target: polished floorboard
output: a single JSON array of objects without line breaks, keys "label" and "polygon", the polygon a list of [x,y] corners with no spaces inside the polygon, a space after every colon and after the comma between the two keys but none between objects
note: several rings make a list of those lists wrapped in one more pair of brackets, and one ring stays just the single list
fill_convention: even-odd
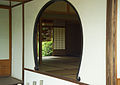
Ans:
[{"label": "polished floorboard", "polygon": [[80,61],[80,57],[76,57],[66,56],[46,56],[42,58],[42,64],[40,64],[40,68],[39,66],[41,72],[45,72],[49,74],[60,76],[68,78],[75,79],[76,81],[76,77],[78,72]]},{"label": "polished floorboard", "polygon": [[0,85],[13,85],[22,84],[23,82],[17,79],[10,77],[0,77]]}]

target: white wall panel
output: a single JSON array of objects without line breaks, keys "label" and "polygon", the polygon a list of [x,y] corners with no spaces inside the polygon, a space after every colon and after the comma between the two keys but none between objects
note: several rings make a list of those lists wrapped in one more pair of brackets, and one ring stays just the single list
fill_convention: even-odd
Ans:
[{"label": "white wall panel", "polygon": [[0,9],[0,60],[7,59],[9,59],[9,10],[7,9]]},{"label": "white wall panel", "polygon": [[50,0],[41,0],[43,1],[38,0],[34,0],[26,4],[25,5],[25,68],[34,69],[35,64],[34,63],[33,48],[33,34],[34,28],[35,20],[37,16],[37,15],[42,7],[43,7],[46,2]]},{"label": "white wall panel", "polygon": [[79,74],[81,78],[81,81],[86,82],[91,85],[106,85],[106,7],[107,3],[105,2],[108,0],[79,0],[73,1],[75,0],[69,0],[75,7],[79,13],[80,16],[82,21],[83,29],[83,54],[81,66]]},{"label": "white wall panel", "polygon": [[18,6],[14,8],[12,8],[12,76],[14,77],[22,80],[22,6]]}]

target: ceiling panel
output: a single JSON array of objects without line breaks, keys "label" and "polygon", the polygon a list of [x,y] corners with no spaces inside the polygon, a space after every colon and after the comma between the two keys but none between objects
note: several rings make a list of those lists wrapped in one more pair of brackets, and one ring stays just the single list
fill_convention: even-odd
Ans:
[{"label": "ceiling panel", "polygon": [[0,5],[5,5],[9,6],[10,5],[9,1],[1,0],[0,1]]}]

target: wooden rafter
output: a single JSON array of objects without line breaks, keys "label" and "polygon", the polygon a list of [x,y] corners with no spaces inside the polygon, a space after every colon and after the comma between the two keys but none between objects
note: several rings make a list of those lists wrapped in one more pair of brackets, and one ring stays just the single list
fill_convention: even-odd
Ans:
[{"label": "wooden rafter", "polygon": [[6,9],[10,9],[10,6],[2,5],[0,5],[0,8]]},{"label": "wooden rafter", "polygon": [[24,0],[24,2],[19,3],[15,5],[11,6],[12,8],[18,6],[19,5],[23,5],[21,4],[26,3],[31,1],[33,0]]},{"label": "wooden rafter", "polygon": [[[10,4],[8,5],[4,5],[0,4],[0,8],[4,9],[8,9],[24,4],[22,3],[26,3],[31,1],[33,0],[3,0],[6,1],[10,2]],[[15,5],[11,5],[11,1],[12,2],[20,2],[16,4]]]}]

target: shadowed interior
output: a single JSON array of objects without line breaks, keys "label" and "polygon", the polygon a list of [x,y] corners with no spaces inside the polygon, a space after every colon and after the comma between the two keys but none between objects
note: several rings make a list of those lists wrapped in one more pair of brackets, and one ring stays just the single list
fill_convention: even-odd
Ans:
[{"label": "shadowed interior", "polygon": [[55,75],[69,78],[76,79],[76,75],[78,71],[79,64],[80,60],[79,57],[64,56],[46,56],[48,57],[43,57],[43,60],[41,61],[43,61],[41,65],[40,64],[40,69],[38,69],[42,72],[46,72],[50,74],[54,74]]}]

